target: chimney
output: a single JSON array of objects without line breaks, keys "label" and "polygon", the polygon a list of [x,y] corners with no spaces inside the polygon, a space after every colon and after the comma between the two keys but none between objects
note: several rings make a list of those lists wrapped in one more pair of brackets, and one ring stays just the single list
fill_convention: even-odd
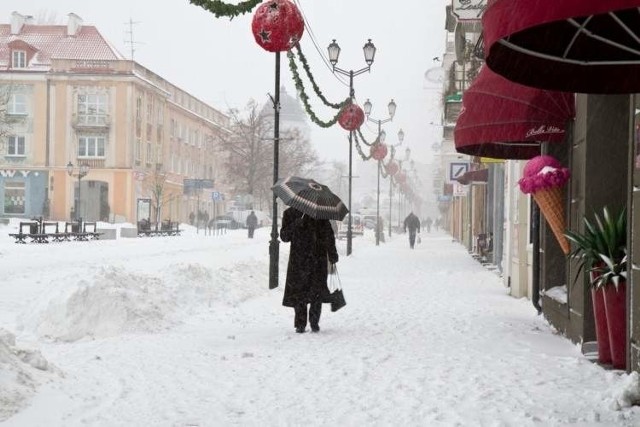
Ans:
[{"label": "chimney", "polygon": [[79,32],[83,24],[83,20],[79,16],[74,13],[69,13],[68,15],[67,32],[67,36],[76,37]]},{"label": "chimney", "polygon": [[26,17],[15,11],[11,13],[11,35],[15,35],[20,34],[22,28],[25,23],[27,17]]}]

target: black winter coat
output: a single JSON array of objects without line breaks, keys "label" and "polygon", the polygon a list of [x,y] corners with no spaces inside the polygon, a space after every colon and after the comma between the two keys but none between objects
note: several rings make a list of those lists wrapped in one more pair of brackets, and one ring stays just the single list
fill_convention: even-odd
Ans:
[{"label": "black winter coat", "polygon": [[293,307],[300,303],[307,303],[320,301],[324,303],[331,303],[332,299],[327,286],[328,268],[328,260],[332,263],[338,262],[338,254],[336,249],[334,233],[329,220],[317,220],[310,217],[293,208],[287,208],[283,214],[280,236],[283,242],[291,242],[290,253],[283,302],[284,306]]}]

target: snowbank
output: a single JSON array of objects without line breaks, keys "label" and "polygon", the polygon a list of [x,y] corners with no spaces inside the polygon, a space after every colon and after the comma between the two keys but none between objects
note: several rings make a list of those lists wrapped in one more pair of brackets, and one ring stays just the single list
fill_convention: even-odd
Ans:
[{"label": "snowbank", "polygon": [[9,332],[0,328],[0,422],[4,421],[24,407],[26,403],[35,393],[38,386],[50,379],[54,369],[42,356],[39,351],[24,350],[16,347],[15,336]]}]

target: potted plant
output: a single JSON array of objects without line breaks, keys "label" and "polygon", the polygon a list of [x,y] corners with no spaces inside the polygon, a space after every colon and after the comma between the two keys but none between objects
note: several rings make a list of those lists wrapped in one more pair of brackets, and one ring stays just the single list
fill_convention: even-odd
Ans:
[{"label": "potted plant", "polygon": [[574,243],[574,248],[569,256],[578,261],[579,267],[577,277],[583,270],[590,273],[589,282],[591,289],[598,344],[599,362],[604,364],[613,363],[614,368],[626,368],[626,307],[625,303],[626,293],[626,210],[622,209],[618,216],[613,216],[606,206],[601,215],[594,213],[594,222],[584,218],[585,230],[583,234],[567,230],[565,234],[570,241]]}]

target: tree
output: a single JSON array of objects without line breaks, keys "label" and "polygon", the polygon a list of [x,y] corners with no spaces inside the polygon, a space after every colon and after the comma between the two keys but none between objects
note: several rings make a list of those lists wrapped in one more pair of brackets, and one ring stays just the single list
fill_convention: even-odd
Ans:
[{"label": "tree", "polygon": [[160,223],[162,210],[163,206],[170,202],[174,199],[175,195],[168,193],[166,186],[168,178],[168,174],[158,167],[156,167],[150,174],[146,175],[143,182],[147,193],[151,200],[151,206],[155,223],[156,225]]},{"label": "tree", "polygon": [[[219,148],[226,158],[225,166],[226,174],[233,191],[238,194],[247,194],[253,197],[254,204],[260,208],[271,199],[271,189],[273,178],[273,121],[270,115],[262,114],[258,104],[252,99],[241,113],[238,109],[232,109],[229,113],[232,131],[229,135],[221,137]],[[318,164],[317,156],[310,143],[297,129],[289,130],[285,129],[280,132],[279,176],[309,173]]]}]

